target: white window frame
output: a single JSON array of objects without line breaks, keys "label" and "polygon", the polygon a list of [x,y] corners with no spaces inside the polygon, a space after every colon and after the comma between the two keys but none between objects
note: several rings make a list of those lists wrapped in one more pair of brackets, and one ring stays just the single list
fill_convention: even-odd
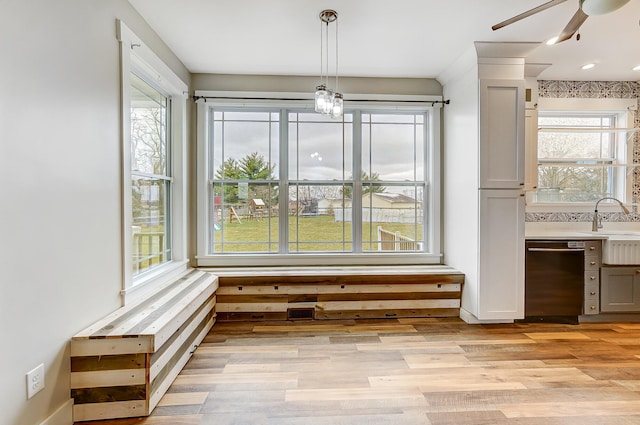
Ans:
[{"label": "white window frame", "polygon": [[[188,86],[132,31],[120,20],[116,20],[116,37],[120,44],[121,76],[121,119],[122,195],[122,288],[121,293],[123,305],[142,298],[156,291],[187,269],[188,261],[187,253],[186,154],[186,118]],[[134,277],[132,269],[132,239],[131,158],[131,125],[130,114],[131,96],[130,91],[131,84],[130,75],[133,70],[152,83],[168,95],[171,103],[169,120],[170,136],[169,157],[171,181],[170,185],[171,203],[169,207],[171,244],[171,260]]]},{"label": "white window frame", "polygon": [[[542,111],[578,111],[603,113],[610,112],[618,115],[618,127],[632,128],[634,123],[634,114],[636,107],[636,99],[580,98],[538,98],[538,114]],[[534,192],[530,191],[527,195],[527,212],[593,212],[594,202],[536,202]],[[624,204],[632,202],[632,186],[633,172],[626,178],[624,199],[620,199]],[[626,145],[626,163],[630,165],[633,161],[633,143],[628,141]],[[537,184],[537,177],[538,159],[536,150],[535,155],[525,158],[529,165],[536,170],[536,186]],[[605,211],[609,209],[613,211],[619,211],[617,204],[609,205],[601,203],[598,209]],[[633,133],[626,131],[619,131],[617,137],[626,138],[631,137]]]},{"label": "white window frame", "polygon": [[[285,108],[313,110],[313,93],[287,93],[196,91],[196,98],[213,98],[206,100],[202,99],[197,101],[197,230],[197,266],[209,267],[214,266],[238,266],[363,265],[442,264],[440,236],[441,221],[440,170],[440,115],[442,104],[434,103],[441,100],[441,96],[345,95],[345,109],[358,109],[370,113],[399,110],[413,111],[430,109],[424,124],[429,130],[426,134],[426,147],[425,152],[427,168],[425,175],[426,183],[423,204],[429,218],[428,227],[424,229],[427,235],[426,245],[431,248],[431,252],[375,253],[360,252],[346,253],[265,254],[231,254],[219,255],[209,254],[207,248],[209,243],[208,218],[209,155],[210,107],[221,106],[233,107],[280,106]],[[407,101],[412,102],[408,107]]]}]

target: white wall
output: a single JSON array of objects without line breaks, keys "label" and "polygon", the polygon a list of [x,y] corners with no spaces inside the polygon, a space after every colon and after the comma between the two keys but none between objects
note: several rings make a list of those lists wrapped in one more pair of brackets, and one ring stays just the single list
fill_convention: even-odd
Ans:
[{"label": "white wall", "polygon": [[[118,44],[115,37],[115,18],[121,18],[187,82],[190,75],[125,0],[0,0],[0,173],[2,184],[0,188],[0,328],[2,350],[0,356],[0,425],[33,425],[48,420],[48,425],[70,424],[69,364],[68,341],[78,331],[120,306],[121,273],[119,97]],[[43,362],[46,368],[46,388],[30,400],[26,399],[26,372]]]},{"label": "white wall", "polygon": [[[288,92],[313,92],[318,82],[318,77],[300,76],[247,75],[208,74],[193,74],[192,81],[194,90],[241,91]],[[340,77],[340,83],[341,91],[346,94],[382,94],[405,95],[442,95],[442,87],[437,80],[430,78],[374,78]]]},{"label": "white wall", "polygon": [[444,263],[465,273],[465,281],[462,293],[462,307],[473,314],[477,314],[478,280],[478,187],[479,123],[478,72],[476,52],[472,49],[460,58],[451,68],[451,74],[442,77],[444,98],[452,101],[444,108],[443,115],[444,122],[443,161],[443,241]]}]

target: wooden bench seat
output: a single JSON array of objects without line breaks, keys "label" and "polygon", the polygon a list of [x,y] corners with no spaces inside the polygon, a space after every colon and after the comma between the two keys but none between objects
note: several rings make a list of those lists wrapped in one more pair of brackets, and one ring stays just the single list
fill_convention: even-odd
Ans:
[{"label": "wooden bench seat", "polygon": [[216,292],[218,285],[217,277],[210,273],[193,269],[186,272],[175,281],[147,299],[135,304],[123,307],[74,336],[71,342],[71,396],[74,400],[73,416],[76,422],[80,421],[145,416],[149,415],[169,386],[186,363],[196,347],[206,335],[215,322]]},{"label": "wooden bench seat", "polygon": [[346,267],[262,267],[241,269],[237,268],[217,268],[213,271],[219,278],[219,285],[216,309],[219,321],[316,319],[342,319],[404,317],[459,317],[461,292],[465,275],[447,266],[378,266],[364,267],[350,266]]}]

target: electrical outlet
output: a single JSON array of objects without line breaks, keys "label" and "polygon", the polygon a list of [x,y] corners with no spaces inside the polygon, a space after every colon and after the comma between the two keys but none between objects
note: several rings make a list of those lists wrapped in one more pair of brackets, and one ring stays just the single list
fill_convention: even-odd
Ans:
[{"label": "electrical outlet", "polygon": [[30,399],[37,393],[43,389],[45,385],[45,373],[44,364],[40,364],[32,370],[26,374],[27,386],[27,398]]}]

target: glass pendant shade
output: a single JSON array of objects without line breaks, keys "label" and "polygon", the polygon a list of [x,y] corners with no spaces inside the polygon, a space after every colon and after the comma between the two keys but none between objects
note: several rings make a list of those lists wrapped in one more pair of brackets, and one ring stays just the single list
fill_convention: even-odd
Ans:
[{"label": "glass pendant shade", "polygon": [[330,97],[330,93],[323,84],[316,87],[315,98],[315,111],[319,113],[327,113],[325,112],[330,106],[331,101]]},{"label": "glass pendant shade", "polygon": [[328,94],[326,100],[324,104],[324,109],[322,113],[326,115],[330,115],[333,108],[333,101],[334,95],[333,91],[329,89],[327,92]]},{"label": "glass pendant shade", "polygon": [[330,113],[332,118],[339,118],[342,116],[343,112],[343,95],[339,93],[335,93],[333,97],[332,108]]}]

